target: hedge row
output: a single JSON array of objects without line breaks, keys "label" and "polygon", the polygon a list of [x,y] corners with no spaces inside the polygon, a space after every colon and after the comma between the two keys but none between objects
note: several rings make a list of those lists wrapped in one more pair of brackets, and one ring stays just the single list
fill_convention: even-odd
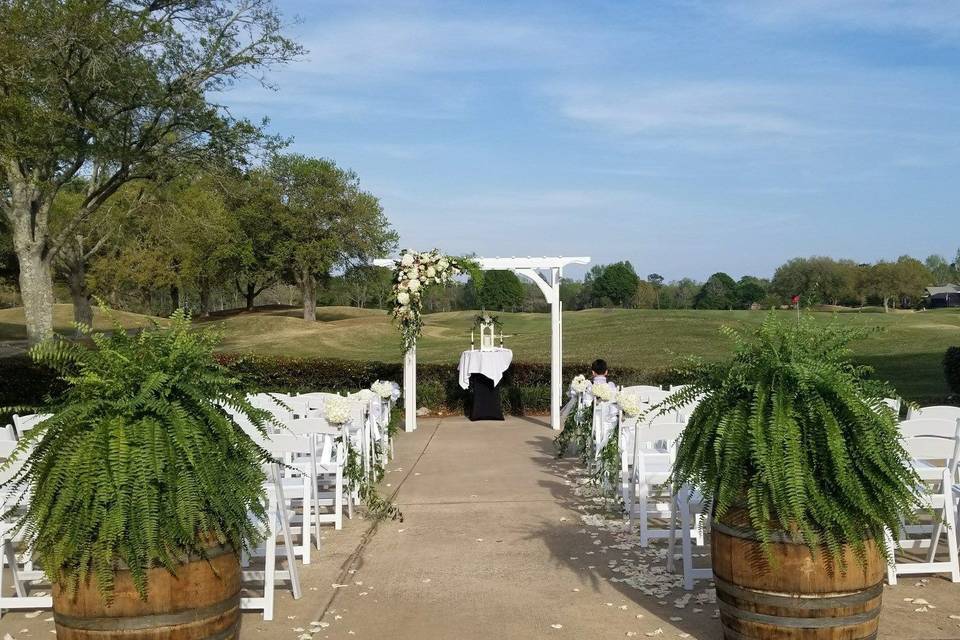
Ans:
[{"label": "hedge row", "polygon": [[[290,393],[313,391],[352,391],[367,387],[377,379],[401,382],[403,365],[396,363],[326,359],[304,359],[270,356],[222,353],[217,355],[218,361],[233,372],[247,391],[280,391]],[[502,400],[505,412],[515,415],[548,413],[550,408],[550,365],[541,363],[513,363],[500,384]],[[63,385],[51,371],[37,366],[24,357],[0,359],[0,407],[38,404],[46,394],[59,392]],[[436,412],[457,413],[469,411],[471,395],[459,387],[457,366],[450,364],[420,364],[417,371],[418,404]],[[677,379],[667,370],[645,370],[634,368],[619,368],[610,372],[612,379],[623,385],[677,383]],[[589,364],[564,364],[563,378],[566,385],[576,374],[589,373]]]},{"label": "hedge row", "polygon": [[944,369],[946,381],[953,394],[960,395],[960,347],[950,347],[947,351],[944,358]]}]

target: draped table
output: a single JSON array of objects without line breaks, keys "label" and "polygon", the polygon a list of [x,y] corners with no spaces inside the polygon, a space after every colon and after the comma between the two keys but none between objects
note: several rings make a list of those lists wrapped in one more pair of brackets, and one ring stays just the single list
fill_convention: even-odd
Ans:
[{"label": "draped table", "polygon": [[473,388],[473,404],[470,415],[470,420],[504,420],[498,386],[504,373],[510,366],[513,354],[510,349],[498,348],[490,350],[477,350],[473,349],[462,352],[459,365],[459,385],[464,389]]}]

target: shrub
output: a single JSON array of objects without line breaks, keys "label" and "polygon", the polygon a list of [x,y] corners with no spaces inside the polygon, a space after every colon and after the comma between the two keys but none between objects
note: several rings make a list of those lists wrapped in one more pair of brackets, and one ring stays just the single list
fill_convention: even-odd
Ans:
[{"label": "shrub", "polygon": [[960,347],[950,347],[947,351],[944,358],[944,369],[946,381],[952,393],[960,395]]},{"label": "shrub", "polygon": [[[238,378],[243,389],[250,392],[275,391],[294,393],[313,391],[353,391],[367,387],[378,379],[401,382],[403,370],[402,363],[312,358],[308,359],[233,353],[217,353],[214,358]],[[21,357],[0,359],[0,406],[34,406],[40,404],[46,395],[60,392],[65,387],[53,371]],[[515,362],[506,373],[500,385],[504,411],[513,415],[544,414],[550,411],[550,364]],[[418,369],[418,404],[437,412],[458,413],[469,411],[471,394],[459,388],[457,364],[419,364]],[[682,381],[678,374],[666,369],[617,368],[611,371],[613,381],[625,385],[678,383]],[[589,372],[589,363],[563,365],[564,385],[577,374]]]}]

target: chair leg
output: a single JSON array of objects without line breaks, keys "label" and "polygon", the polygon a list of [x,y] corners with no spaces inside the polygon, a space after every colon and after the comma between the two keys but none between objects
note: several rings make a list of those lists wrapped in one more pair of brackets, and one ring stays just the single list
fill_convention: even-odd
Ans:
[{"label": "chair leg", "polygon": [[267,539],[265,548],[263,621],[273,621],[274,595],[276,576],[276,541],[279,510],[276,497],[271,495],[269,507]]},{"label": "chair leg", "polygon": [[344,494],[343,477],[343,467],[337,467],[335,478],[334,505],[335,520],[334,518],[335,530],[341,530],[343,525],[343,498]]},{"label": "chair leg", "polygon": [[679,507],[681,530],[681,548],[683,568],[683,583],[684,589],[688,591],[693,590],[694,585],[693,580],[693,567],[692,540],[690,522],[689,495],[686,491],[682,491]]},{"label": "chair leg", "polygon": [[353,516],[353,493],[350,479],[345,477],[344,482],[345,482],[347,509],[347,517],[352,520]]},{"label": "chair leg", "polygon": [[[960,582],[960,560],[958,560],[958,546],[956,534],[948,529],[947,532],[948,556],[951,567],[951,581],[955,583]],[[944,519],[949,527],[956,530],[958,524],[958,520],[951,494],[952,490],[950,484],[946,484],[944,491]],[[936,539],[930,543],[932,547],[939,540]],[[951,479],[950,476],[946,476],[948,483]]]},{"label": "chair leg", "polygon": [[667,568],[668,572],[673,572],[675,567],[675,553],[676,541],[677,519],[677,514],[679,505],[677,503],[678,497],[674,496],[672,500],[673,505],[671,509],[670,515],[668,539]]},{"label": "chair leg", "polygon": [[647,547],[649,543],[648,532],[648,515],[649,485],[642,479],[639,484],[637,500],[637,506],[639,511],[640,541],[641,547]]},{"label": "chair leg", "polygon": [[896,546],[893,539],[892,533],[889,528],[885,528],[884,536],[887,553],[889,557],[887,571],[888,584],[894,587],[897,583],[896,558]]},{"label": "chair leg", "polygon": [[24,583],[20,578],[19,567],[12,541],[8,539],[3,541],[3,552],[9,566],[13,583],[17,597],[22,598],[28,596]]},{"label": "chair leg", "polygon": [[312,507],[311,484],[313,480],[307,473],[302,474],[303,486],[301,533],[301,551],[302,561],[304,565],[310,565],[312,518],[311,520]]}]

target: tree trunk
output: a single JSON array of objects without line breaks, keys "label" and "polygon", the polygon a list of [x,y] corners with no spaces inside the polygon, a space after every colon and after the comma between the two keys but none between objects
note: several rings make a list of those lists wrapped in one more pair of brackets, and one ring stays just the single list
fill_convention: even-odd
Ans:
[{"label": "tree trunk", "polygon": [[303,271],[301,279],[301,286],[304,306],[303,315],[304,320],[312,322],[316,321],[316,283],[313,274],[306,271]]},{"label": "tree trunk", "polygon": [[246,308],[247,311],[253,311],[255,307],[256,290],[255,283],[247,283],[245,292]]},{"label": "tree trunk", "polygon": [[33,246],[17,246],[15,231],[15,245],[20,269],[19,282],[24,309],[28,344],[36,344],[53,335],[53,313],[54,301],[52,275],[50,260],[36,243],[28,243]]},{"label": "tree trunk", "polygon": [[93,311],[90,302],[90,294],[85,282],[85,267],[82,260],[68,265],[68,279],[74,313],[74,321],[91,327],[93,323]]},{"label": "tree trunk", "polygon": [[170,285],[169,292],[171,300],[171,306],[172,308],[171,312],[177,311],[180,307],[180,291],[178,285]]},{"label": "tree trunk", "polygon": [[39,196],[31,198],[30,189],[22,185],[10,185],[13,195],[9,219],[11,224],[14,249],[19,263],[19,285],[24,308],[26,331],[29,344],[33,345],[53,335],[53,311],[54,301],[51,257],[49,250],[46,222],[49,203],[38,202]]},{"label": "tree trunk", "polygon": [[199,284],[199,313],[201,317],[206,318],[210,317],[211,308],[210,301],[210,294],[211,296],[209,280],[206,278],[201,278]]}]

